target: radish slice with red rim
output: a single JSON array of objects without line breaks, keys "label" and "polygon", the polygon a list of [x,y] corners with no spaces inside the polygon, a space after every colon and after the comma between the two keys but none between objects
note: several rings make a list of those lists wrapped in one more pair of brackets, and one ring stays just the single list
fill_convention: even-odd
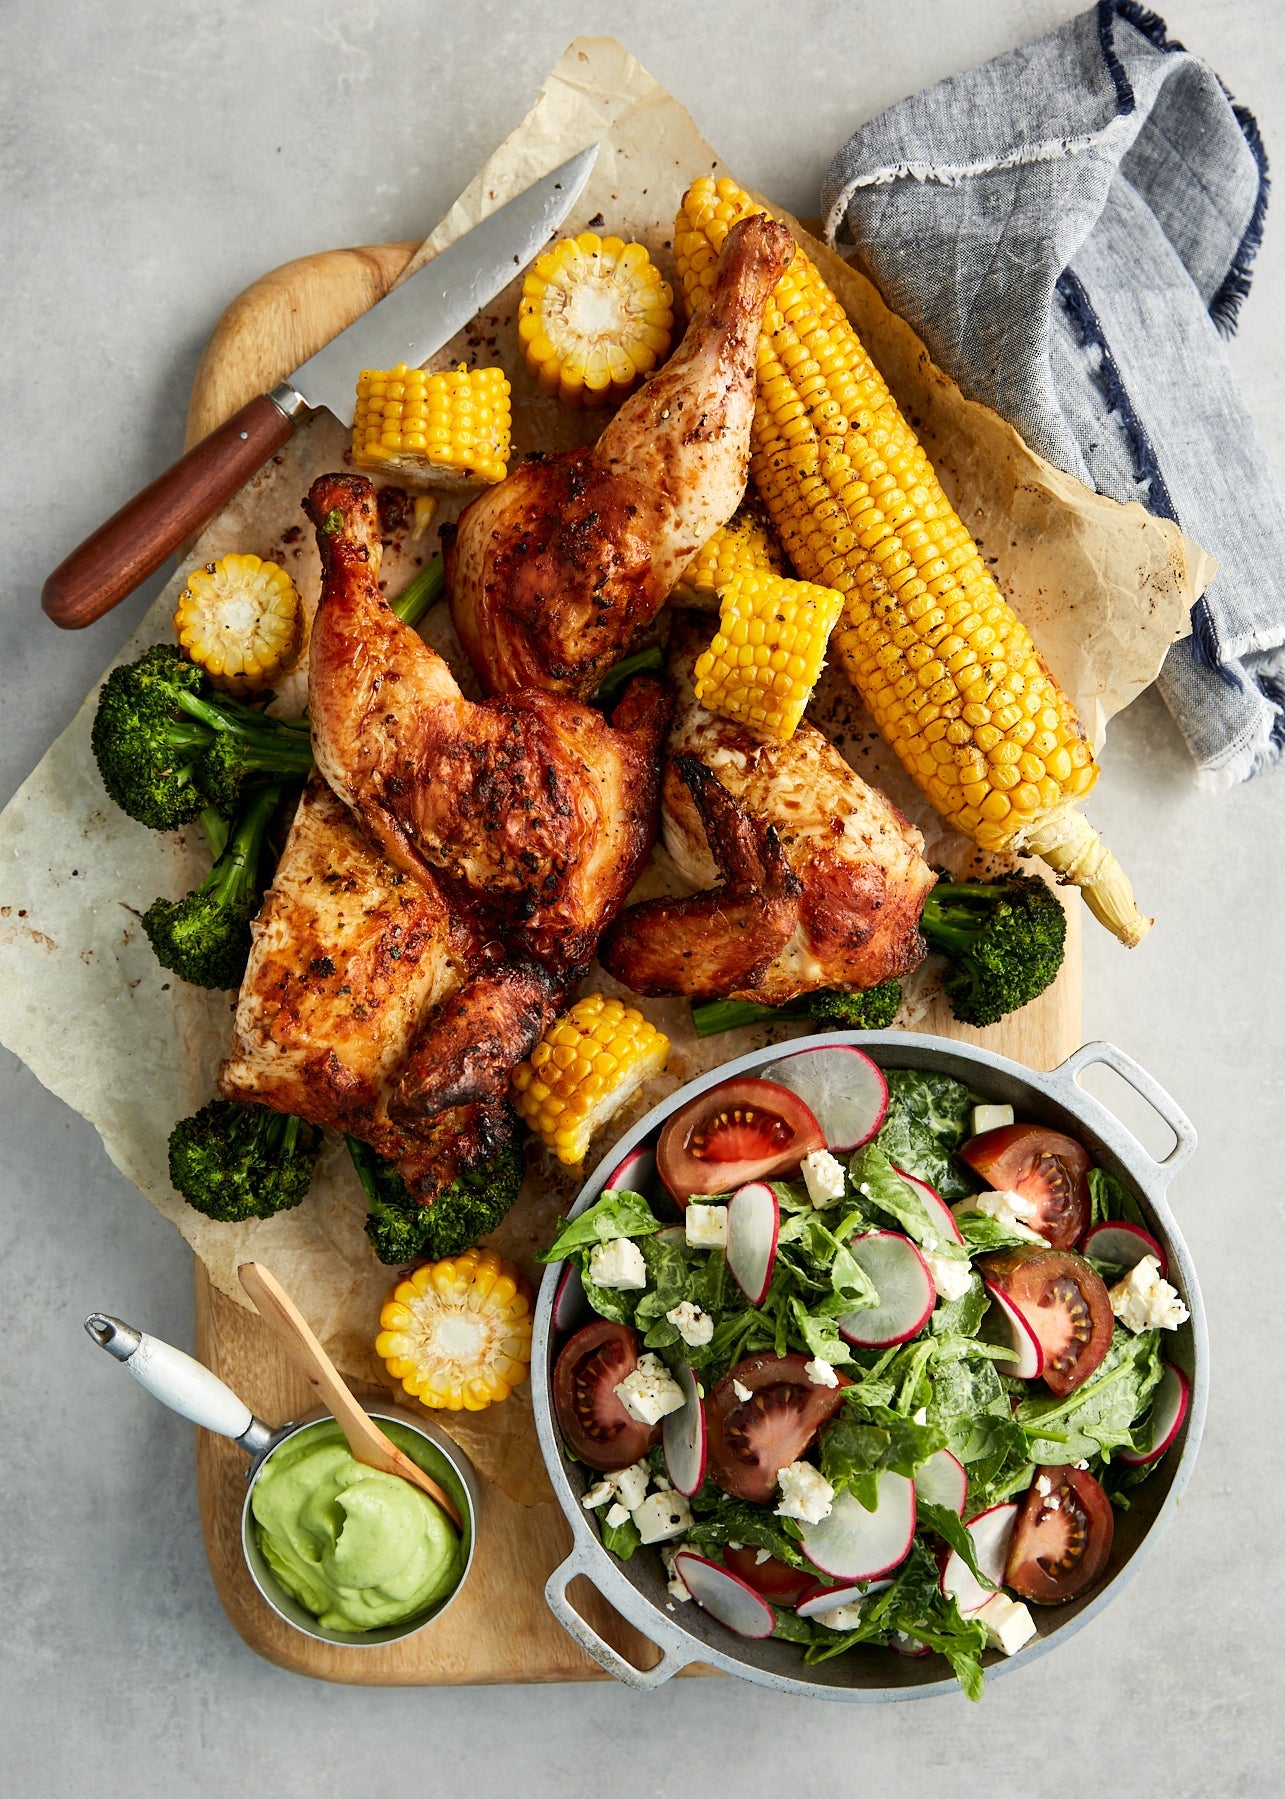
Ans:
[{"label": "radish slice with red rim", "polygon": [[768,1292],[775,1260],[780,1221],[779,1203],[771,1187],[764,1182],[751,1182],[737,1191],[727,1205],[727,1264],[737,1283],[753,1305],[761,1305]]},{"label": "radish slice with red rim", "polygon": [[963,1464],[948,1450],[943,1448],[937,1451],[919,1468],[914,1477],[917,1501],[949,1509],[962,1517],[966,1506],[968,1487],[968,1476]]},{"label": "radish slice with red rim", "polygon": [[1040,1376],[1044,1367],[1044,1353],[1038,1337],[1022,1313],[1015,1307],[998,1287],[987,1281],[985,1285],[995,1311],[987,1315],[986,1322],[996,1340],[1016,1353],[1016,1360],[999,1364],[1001,1372],[1032,1381]]},{"label": "radish slice with red rim", "polygon": [[905,1341],[917,1334],[926,1323],[936,1302],[936,1291],[930,1270],[916,1246],[906,1236],[890,1231],[873,1231],[850,1239],[847,1248],[877,1290],[878,1304],[840,1317],[837,1322],[839,1331],[851,1343],[860,1347],[886,1347]]},{"label": "radish slice with red rim", "polygon": [[837,1494],[830,1514],[818,1523],[803,1525],[799,1539],[805,1554],[822,1572],[850,1582],[864,1582],[890,1572],[904,1560],[910,1549],[916,1518],[914,1483],[906,1477],[886,1470],[876,1477],[877,1503],[875,1511],[868,1511],[848,1490]]},{"label": "radish slice with red rim", "polygon": [[1082,1239],[1079,1252],[1085,1256],[1129,1270],[1147,1256],[1154,1256],[1158,1262],[1160,1277],[1167,1278],[1167,1258],[1161,1244],[1148,1231],[1129,1223],[1109,1220],[1091,1228]]},{"label": "radish slice with red rim", "polygon": [[[998,1588],[1002,1585],[1009,1547],[1019,1509],[1017,1502],[1006,1502],[990,1508],[971,1520],[966,1527],[972,1539],[979,1570]],[[952,1550],[946,1558],[940,1580],[941,1592],[955,1598],[961,1614],[966,1616],[981,1609],[992,1596],[992,1589],[982,1586],[958,1553]]]},{"label": "radish slice with red rim", "polygon": [[588,1321],[592,1314],[582,1282],[578,1265],[574,1260],[567,1260],[559,1279],[552,1308],[552,1321],[554,1329],[560,1333],[573,1331],[580,1323]]},{"label": "radish slice with red rim", "polygon": [[656,1159],[653,1146],[638,1145],[612,1170],[603,1184],[602,1191],[632,1191],[649,1199],[654,1195],[656,1180]]},{"label": "radish slice with red rim", "polygon": [[801,1049],[757,1072],[762,1079],[772,1080],[796,1093],[814,1115],[825,1136],[827,1148],[835,1154],[850,1153],[871,1140],[884,1122],[888,1104],[888,1087],[882,1072],[868,1056],[852,1045],[831,1045]]},{"label": "radish slice with red rim", "polygon": [[676,1490],[689,1499],[698,1491],[704,1479],[707,1460],[707,1432],[704,1408],[695,1375],[687,1363],[682,1363],[673,1376],[684,1392],[685,1404],[680,1409],[665,1416],[662,1427],[662,1441],[667,1470]]},{"label": "radish slice with red rim", "polygon": [[673,1566],[698,1605],[735,1634],[751,1639],[760,1639],[770,1636],[775,1626],[775,1615],[770,1605],[742,1580],[727,1569],[690,1550],[681,1550],[674,1556]]},{"label": "radish slice with red rim", "polygon": [[856,1604],[885,1590],[893,1583],[885,1579],[865,1583],[816,1588],[795,1606],[797,1616],[806,1619],[817,1618],[824,1619],[826,1614],[847,1605]]},{"label": "radish slice with red rim", "polygon": [[950,1208],[933,1187],[925,1181],[912,1175],[893,1164],[894,1172],[904,1181],[914,1189],[925,1205],[930,1214],[940,1227],[943,1240],[963,1244],[964,1238]]},{"label": "radish slice with red rim", "polygon": [[1151,1446],[1144,1450],[1116,1450],[1116,1459],[1130,1466],[1140,1466],[1158,1459],[1172,1444],[1182,1428],[1189,1406],[1190,1384],[1185,1374],[1172,1364],[1165,1363],[1160,1381],[1155,1391],[1152,1407]]}]

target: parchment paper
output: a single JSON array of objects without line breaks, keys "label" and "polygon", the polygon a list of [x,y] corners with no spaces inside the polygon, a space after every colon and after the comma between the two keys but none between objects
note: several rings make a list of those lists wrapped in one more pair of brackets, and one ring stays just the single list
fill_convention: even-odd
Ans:
[{"label": "parchment paper", "polygon": [[[184,893],[209,865],[196,828],[164,837],[130,821],[105,798],[89,748],[94,693],[0,818],[0,1037],[45,1084],[95,1125],[113,1162],[184,1234],[223,1293],[245,1305],[235,1267],[250,1257],[267,1263],[291,1292],[345,1374],[363,1381],[380,1377],[372,1347],[380,1301],[393,1276],[376,1262],[362,1231],[363,1205],[342,1145],[329,1144],[302,1208],[243,1227],[218,1225],[193,1212],[170,1188],[165,1147],[172,1124],[214,1095],[216,1068],[230,1045],[232,997],[191,990],[160,971],[137,921],[154,897]],[[1170,523],[1099,497],[1036,457],[998,416],[964,399],[865,279],[808,239],[806,245],[851,315],[1013,602],[1099,743],[1108,718],[1152,681],[1214,565]],[[642,241],[670,275],[673,214],[689,180],[721,165],[681,106],[615,41],[581,38],[568,49],[528,118],[499,149],[414,260],[413,268],[546,170],[595,139],[601,154],[566,231],[595,227]],[[120,659],[171,636],[170,615],[189,568],[235,548],[281,560],[314,606],[319,567],[298,503],[316,473],[345,464],[347,434],[327,415],[316,415],[198,538]],[[539,393],[516,349],[516,282],[434,362],[503,363],[513,380],[515,450],[557,448],[592,436],[604,415],[575,413]],[[860,767],[926,829],[930,856],[962,866],[974,853],[933,816],[879,740],[843,678],[828,673],[811,713]],[[549,1496],[531,1429],[529,1393],[524,1389],[481,1415],[438,1415],[488,1476],[526,1504]],[[631,1116],[699,1071],[766,1038],[766,1030],[696,1042],[685,1001],[642,1002],[674,1044],[669,1067],[638,1100]],[[527,1267],[580,1178],[539,1160],[495,1244]],[[435,547],[435,535],[414,544],[398,529],[385,556],[386,588],[393,594]],[[467,681],[444,606],[426,630]],[[911,981],[901,1023],[923,1015],[930,984]],[[659,851],[639,892],[673,884]],[[300,676],[283,688],[279,707],[296,712],[305,700]],[[458,501],[444,504],[438,523],[459,511]]]}]

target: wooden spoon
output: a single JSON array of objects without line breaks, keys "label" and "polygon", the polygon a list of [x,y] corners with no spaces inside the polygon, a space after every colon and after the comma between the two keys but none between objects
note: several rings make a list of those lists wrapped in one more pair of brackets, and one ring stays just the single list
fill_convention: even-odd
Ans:
[{"label": "wooden spoon", "polygon": [[294,1302],[264,1265],[249,1261],[238,1268],[239,1278],[263,1319],[340,1426],[355,1458],[361,1463],[414,1484],[436,1502],[458,1530],[463,1528],[460,1511],[448,1493],[427,1473],[392,1443],[348,1388]]}]

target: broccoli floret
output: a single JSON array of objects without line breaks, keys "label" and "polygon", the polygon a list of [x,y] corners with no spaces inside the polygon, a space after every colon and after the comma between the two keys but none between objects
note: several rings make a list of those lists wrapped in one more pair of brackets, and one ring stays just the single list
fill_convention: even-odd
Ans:
[{"label": "broccoli floret", "polygon": [[1064,956],[1066,923],[1062,906],[1045,882],[1036,876],[1013,872],[991,882],[939,882],[925,905],[920,926],[931,948],[947,956],[951,963],[943,985],[957,1019],[984,1028],[1026,1005],[1048,987],[1059,971]]},{"label": "broccoli floret", "polygon": [[754,1023],[811,1020],[816,1028],[824,1030],[852,1029],[873,1031],[889,1028],[902,1002],[899,982],[890,980],[863,991],[818,990],[780,1008],[731,999],[706,1002],[692,1007],[693,1025],[700,1038]]},{"label": "broccoli floret", "polygon": [[107,793],[130,816],[153,829],[171,830],[193,819],[209,801],[233,811],[243,787],[265,776],[305,778],[311,766],[311,747],[306,720],[277,720],[209,690],[201,671],[171,646],[155,645],[134,663],[114,670],[104,683],[92,731],[92,746]]},{"label": "broccoli floret", "polygon": [[321,1133],[302,1119],[260,1106],[217,1100],[175,1125],[169,1141],[169,1171],[174,1188],[196,1209],[221,1222],[267,1217],[299,1205],[307,1194],[321,1146]]},{"label": "broccoli floret", "polygon": [[142,924],[160,964],[188,983],[212,989],[238,988],[244,975],[251,944],[250,922],[258,906],[258,869],[268,826],[281,798],[281,786],[276,784],[258,790],[228,838],[225,848],[202,884],[176,903],[159,897],[143,916]]},{"label": "broccoli floret", "polygon": [[370,1209],[365,1228],[380,1260],[390,1266],[451,1256],[475,1245],[481,1237],[496,1229],[516,1198],[524,1176],[524,1159],[516,1131],[488,1160],[464,1171],[430,1203],[417,1202],[393,1164],[377,1155],[369,1146],[350,1136],[345,1139]]}]

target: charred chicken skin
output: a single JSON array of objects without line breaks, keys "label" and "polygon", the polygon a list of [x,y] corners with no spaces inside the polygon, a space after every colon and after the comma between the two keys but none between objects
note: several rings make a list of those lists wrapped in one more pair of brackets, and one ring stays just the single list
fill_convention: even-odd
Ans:
[{"label": "charred chicken skin", "polygon": [[620,908],[651,847],[656,828],[659,753],[670,710],[660,682],[640,678],[629,685],[610,724],[593,708],[543,692],[526,691],[478,704],[466,700],[443,659],[393,613],[378,590],[380,540],[373,487],[362,478],[329,474],[315,482],[304,505],[317,530],[322,563],[322,592],[312,634],[310,703],[314,754],[322,775],[396,867],[439,885],[513,961],[534,963],[556,977],[587,966],[602,931]]},{"label": "charred chicken skin", "polygon": [[[679,613],[669,643],[669,666],[678,699],[663,784],[662,817],[665,845],[684,879],[700,891],[687,899],[650,901],[624,912],[601,946],[600,958],[613,975],[642,993],[745,998],[774,1006],[819,988],[865,989],[910,972],[926,955],[918,920],[936,877],[922,858],[923,837],[885,797],[863,781],[822,733],[805,722],[785,745],[708,712],[695,702],[691,667],[709,637],[709,620]],[[772,857],[773,841],[794,882],[789,892]],[[780,942],[765,961],[768,917],[774,920]],[[727,795],[710,806],[711,776]],[[741,815],[739,829],[728,824],[729,809]],[[693,762],[705,772],[693,779]],[[756,889],[762,906],[751,908]]]},{"label": "charred chicken skin", "polygon": [[527,461],[465,509],[446,554],[447,581],[456,631],[486,690],[493,695],[531,688],[585,697],[594,693],[607,669],[636,644],[699,547],[733,515],[745,487],[754,402],[756,349],[766,300],[795,253],[793,239],[781,223],[761,216],[738,223],[728,235],[709,298],[672,357],[618,412],[594,446]]}]

